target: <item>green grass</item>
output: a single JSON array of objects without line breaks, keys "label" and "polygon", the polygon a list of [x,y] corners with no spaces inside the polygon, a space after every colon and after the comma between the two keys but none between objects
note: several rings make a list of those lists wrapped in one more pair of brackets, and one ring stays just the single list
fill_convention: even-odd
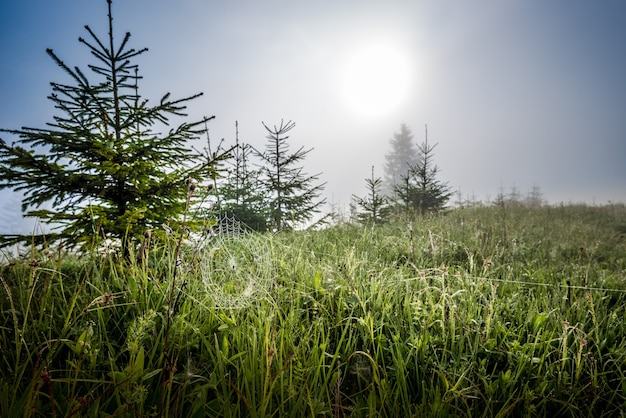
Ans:
[{"label": "green grass", "polygon": [[620,204],[602,207],[572,206],[535,208],[511,207],[465,209],[376,227],[341,225],[323,230],[210,241],[206,248],[183,247],[180,266],[175,264],[175,242],[154,242],[147,262],[120,262],[112,255],[31,254],[28,258],[7,259],[0,269],[0,416],[7,416],[226,416],[355,416],[464,416],[471,417],[534,416],[622,417],[626,408],[626,208]]}]

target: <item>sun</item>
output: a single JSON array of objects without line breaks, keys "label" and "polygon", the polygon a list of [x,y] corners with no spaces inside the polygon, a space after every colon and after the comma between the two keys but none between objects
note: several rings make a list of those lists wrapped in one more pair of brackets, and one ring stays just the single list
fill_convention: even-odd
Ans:
[{"label": "sun", "polygon": [[407,55],[394,46],[382,44],[371,44],[362,47],[349,54],[344,68],[342,82],[342,92],[347,106],[353,111],[362,116],[378,116],[390,113],[398,108],[408,98],[410,85],[410,70]]}]

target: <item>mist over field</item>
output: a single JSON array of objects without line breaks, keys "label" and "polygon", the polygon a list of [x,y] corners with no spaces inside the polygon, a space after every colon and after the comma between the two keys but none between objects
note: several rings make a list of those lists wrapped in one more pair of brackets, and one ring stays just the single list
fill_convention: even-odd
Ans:
[{"label": "mist over field", "polygon": [[[626,177],[626,118],[626,52],[623,2],[513,0],[508,2],[321,1],[295,4],[277,0],[216,3],[187,0],[176,2],[101,0],[33,0],[0,4],[0,215],[0,416],[277,417],[467,416],[622,417],[626,408]],[[37,217],[22,219],[21,206]]]},{"label": "mist over field", "polygon": [[[389,141],[404,122],[412,129],[417,143],[425,139],[424,127],[428,124],[429,142],[438,143],[435,157],[443,179],[466,199],[491,203],[500,191],[507,193],[514,187],[524,196],[538,185],[548,203],[568,202],[595,204],[626,201],[626,150],[624,109],[626,105],[626,54],[621,44],[626,35],[622,19],[626,6],[617,0],[595,4],[579,1],[572,2],[512,1],[505,4],[413,2],[319,2],[295,5],[278,1],[237,3],[185,2],[177,5],[144,1],[114,3],[118,40],[126,30],[132,32],[131,46],[150,49],[140,60],[142,94],[154,103],[166,92],[181,96],[203,91],[204,96],[188,107],[190,120],[216,114],[209,126],[211,142],[235,143],[235,121],[239,122],[239,140],[262,148],[264,139],[262,121],[272,125],[283,119],[297,122],[290,139],[294,147],[315,148],[306,159],[306,172],[322,174],[328,207],[346,211],[353,194],[362,195],[372,165],[381,176]],[[88,4],[74,0],[36,2],[4,2],[0,7],[0,36],[4,63],[0,85],[0,128],[44,127],[57,113],[48,99],[51,81],[64,82],[65,75],[44,52],[50,47],[69,65],[84,68],[94,61],[76,39],[84,34],[83,25],[88,24],[96,33],[105,34],[105,1]],[[31,231],[34,224],[21,219],[18,200],[5,190],[0,192],[0,231],[6,233]],[[205,146],[205,137],[195,145]],[[1,134],[8,143],[14,138]]]}]

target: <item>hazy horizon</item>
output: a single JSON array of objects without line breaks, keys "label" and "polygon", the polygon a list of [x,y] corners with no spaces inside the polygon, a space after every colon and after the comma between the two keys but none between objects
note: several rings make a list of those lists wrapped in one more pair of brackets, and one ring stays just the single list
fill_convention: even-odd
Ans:
[{"label": "hazy horizon", "polygon": [[[291,133],[292,149],[315,148],[307,157],[305,170],[310,174],[320,173],[328,202],[347,208],[352,194],[365,195],[365,180],[375,165],[377,176],[383,177],[384,155],[390,151],[389,141],[405,122],[420,143],[427,123],[429,143],[438,143],[435,156],[441,179],[465,196],[485,201],[516,186],[523,196],[537,185],[549,202],[601,204],[626,201],[626,118],[622,117],[626,104],[625,4],[617,0],[607,2],[518,0],[507,2],[430,2],[324,1],[302,4],[282,1],[219,3],[188,0],[156,3],[143,0],[127,3],[113,1],[115,33],[118,41],[130,30],[132,48],[150,48],[137,60],[142,78],[140,93],[154,103],[169,91],[175,99],[204,91],[203,97],[188,104],[189,120],[215,115],[208,128],[214,146],[222,137],[227,145],[235,142],[235,121],[239,122],[239,139],[258,148],[266,144],[262,121],[271,126],[283,119],[297,123]],[[57,113],[48,99],[51,81],[62,82],[68,78],[44,52],[50,47],[66,64],[86,69],[93,61],[77,37],[87,37],[84,25],[89,25],[101,38],[106,35],[106,1],[62,0],[54,2],[35,0],[0,4],[0,41],[2,57],[0,128],[43,127]],[[21,221],[13,210],[15,203],[7,191],[0,192],[0,234],[14,230]],[[9,143],[16,138],[0,134]]]}]

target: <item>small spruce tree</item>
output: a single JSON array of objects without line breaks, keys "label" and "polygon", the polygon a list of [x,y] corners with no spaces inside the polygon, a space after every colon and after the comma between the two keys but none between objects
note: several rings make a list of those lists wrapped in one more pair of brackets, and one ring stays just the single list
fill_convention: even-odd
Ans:
[{"label": "small spruce tree", "polygon": [[371,173],[371,178],[365,178],[368,194],[364,197],[353,195],[353,201],[357,209],[356,216],[357,220],[364,224],[382,224],[388,219],[391,208],[388,203],[387,197],[382,194],[382,180],[380,177],[376,178],[374,174],[374,166],[372,166]]},{"label": "small spruce tree", "polygon": [[312,149],[304,150],[304,146],[290,154],[287,133],[295,127],[295,123],[290,121],[286,123],[282,119],[280,125],[271,128],[262,123],[268,134],[266,146],[264,153],[254,149],[255,154],[263,161],[262,170],[264,176],[261,180],[262,186],[267,193],[271,225],[278,231],[292,229],[298,224],[309,220],[320,211],[320,206],[325,203],[326,199],[320,199],[320,195],[326,183],[317,183],[320,174],[310,176],[303,173],[303,168],[299,165]]},{"label": "small spruce tree", "polygon": [[63,239],[68,245],[97,243],[103,237],[120,239],[125,252],[134,238],[141,238],[146,230],[167,222],[174,222],[185,209],[197,181],[215,175],[215,161],[223,156],[207,159],[187,145],[188,141],[199,136],[207,119],[195,122],[183,122],[161,134],[156,129],[168,129],[171,118],[185,116],[186,103],[198,97],[202,93],[181,99],[171,99],[168,92],[154,106],[140,96],[138,68],[132,61],[148,49],[137,50],[129,47],[130,33],[126,33],[119,44],[114,41],[112,0],[108,0],[108,36],[102,40],[86,25],[89,39],[79,38],[79,42],[88,48],[96,63],[87,65],[96,81],[89,79],[85,71],[66,64],[49,48],[47,54],[69,77],[69,83],[53,82],[50,98],[59,113],[46,128],[27,128],[1,131],[15,135],[19,138],[13,145],[0,140],[0,188],[8,188],[23,192],[22,211],[52,225],[57,232],[48,235],[47,239]]},{"label": "small spruce tree", "polygon": [[428,143],[428,133],[426,127],[426,136],[425,141],[418,146],[418,159],[417,163],[413,165],[409,164],[406,174],[403,175],[401,183],[394,188],[395,193],[398,199],[406,209],[416,210],[423,215],[429,212],[436,212],[444,208],[453,193],[449,184],[438,179],[439,170],[438,166],[434,164],[434,150],[437,144],[433,145]]},{"label": "small spruce tree", "polygon": [[250,158],[253,151],[251,145],[239,142],[238,123],[236,121],[236,134],[235,145],[232,151],[232,158],[225,177],[219,186],[220,206],[220,213],[225,216],[233,216],[252,230],[263,232],[268,229],[268,215],[266,195],[260,186],[261,170],[251,168]]}]

